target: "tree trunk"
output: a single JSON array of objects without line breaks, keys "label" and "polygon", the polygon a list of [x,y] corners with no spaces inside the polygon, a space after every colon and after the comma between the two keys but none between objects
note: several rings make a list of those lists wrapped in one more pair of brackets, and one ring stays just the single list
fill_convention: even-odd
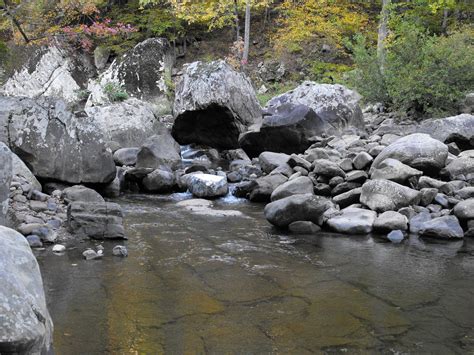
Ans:
[{"label": "tree trunk", "polygon": [[236,41],[239,41],[240,39],[240,23],[238,11],[238,0],[234,0],[234,11],[235,21],[236,37]]},{"label": "tree trunk", "polygon": [[448,21],[449,14],[449,10],[448,9],[444,9],[443,14],[443,19],[441,27],[441,31],[443,34],[446,33]]},{"label": "tree trunk", "polygon": [[378,32],[377,51],[377,55],[379,62],[380,70],[383,74],[385,68],[386,54],[385,41],[388,35],[389,7],[391,3],[391,0],[382,0],[382,8],[380,16],[380,20]]},{"label": "tree trunk", "polygon": [[249,51],[250,41],[250,18],[251,14],[250,9],[250,1],[252,0],[246,0],[246,4],[245,23],[244,46],[242,62],[245,66],[248,62]]},{"label": "tree trunk", "polygon": [[11,11],[12,4],[11,4],[10,0],[6,0],[4,1],[5,7],[0,7],[0,10],[3,10],[6,16],[11,20],[13,24],[18,30],[24,39],[27,44],[31,41],[30,40],[24,31],[20,23]]}]

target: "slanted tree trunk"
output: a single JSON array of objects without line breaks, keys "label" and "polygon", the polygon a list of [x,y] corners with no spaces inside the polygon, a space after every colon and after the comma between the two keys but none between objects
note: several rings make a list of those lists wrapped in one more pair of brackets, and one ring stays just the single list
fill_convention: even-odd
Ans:
[{"label": "slanted tree trunk", "polygon": [[243,55],[242,61],[244,65],[246,65],[248,61],[249,52],[250,40],[250,18],[251,14],[250,9],[250,1],[252,0],[246,0],[246,4],[245,23],[244,46]]},{"label": "slanted tree trunk", "polygon": [[18,30],[24,39],[26,43],[29,43],[30,41],[29,37],[28,37],[17,18],[15,16],[12,9],[12,4],[10,0],[4,0],[4,2],[5,6],[0,6],[0,10],[3,11],[6,16],[11,20],[13,24]]},{"label": "slanted tree trunk", "polygon": [[382,8],[380,16],[380,20],[378,32],[377,53],[378,58],[379,62],[380,70],[383,73],[385,69],[386,58],[386,54],[385,41],[388,35],[389,7],[391,3],[391,0],[382,0]]}]

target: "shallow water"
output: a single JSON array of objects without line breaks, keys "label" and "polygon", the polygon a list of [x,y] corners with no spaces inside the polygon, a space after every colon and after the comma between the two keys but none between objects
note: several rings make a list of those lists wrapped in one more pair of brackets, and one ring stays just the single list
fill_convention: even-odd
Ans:
[{"label": "shallow water", "polygon": [[130,257],[122,259],[110,255],[115,242],[104,242],[106,257],[97,261],[81,260],[82,251],[95,243],[84,242],[60,257],[48,250],[38,252],[50,310],[55,326],[55,348],[57,354],[94,354],[113,353],[168,354],[191,353],[232,354],[290,353],[294,354],[344,352],[351,353],[468,353],[474,351],[474,243],[470,241],[443,243],[413,238],[398,245],[369,237],[350,237],[331,234],[296,237],[277,232],[263,218],[263,206],[228,197],[215,202],[213,210],[238,210],[242,216],[224,217],[193,213],[175,204],[190,197],[186,193],[168,196],[133,195],[118,200],[124,209]]}]

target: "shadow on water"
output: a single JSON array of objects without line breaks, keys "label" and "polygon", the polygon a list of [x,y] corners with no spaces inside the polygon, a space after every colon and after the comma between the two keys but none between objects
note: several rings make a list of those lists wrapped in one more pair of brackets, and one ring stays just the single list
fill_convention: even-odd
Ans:
[{"label": "shadow on water", "polygon": [[38,252],[48,298],[49,308],[55,323],[55,346],[57,354],[140,353],[290,353],[294,354],[343,352],[356,353],[464,353],[474,350],[474,249],[472,241],[443,243],[412,238],[398,245],[373,237],[350,237],[324,233],[314,236],[291,236],[273,229],[263,218],[263,206],[230,197],[214,201],[213,211],[240,211],[226,218],[212,213],[197,214],[175,204],[190,197],[187,193],[167,196],[131,195],[118,200],[124,210],[128,241],[129,257],[125,259],[110,256],[114,242],[104,242],[106,257],[97,261],[83,261],[80,253],[93,242],[77,243],[63,256],[52,255],[50,250]]}]

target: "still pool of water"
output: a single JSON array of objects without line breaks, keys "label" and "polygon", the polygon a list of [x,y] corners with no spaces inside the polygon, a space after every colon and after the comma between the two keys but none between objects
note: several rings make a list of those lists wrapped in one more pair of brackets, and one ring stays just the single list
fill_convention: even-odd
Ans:
[{"label": "still pool of water", "polygon": [[226,217],[192,212],[177,205],[177,201],[190,197],[182,194],[168,196],[129,195],[118,200],[124,210],[128,239],[129,258],[111,257],[112,242],[103,243],[106,255],[102,260],[86,261],[80,256],[84,249],[97,243],[78,243],[62,256],[52,255],[50,249],[37,253],[43,276],[50,310],[55,326],[55,354],[165,354],[200,353],[220,354],[388,353],[431,353],[448,354],[474,353],[474,242],[469,240],[443,243],[412,238],[397,246],[376,238],[323,234],[315,236],[292,236],[276,231],[263,218],[263,206],[229,198],[215,201],[213,210],[238,210],[242,215],[230,214]]}]

